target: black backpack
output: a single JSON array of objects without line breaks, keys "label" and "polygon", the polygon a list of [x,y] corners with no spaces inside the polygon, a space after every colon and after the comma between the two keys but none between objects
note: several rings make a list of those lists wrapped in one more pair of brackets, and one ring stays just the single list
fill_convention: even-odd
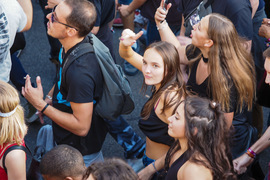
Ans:
[{"label": "black backpack", "polygon": [[103,78],[103,91],[102,96],[95,106],[94,111],[96,113],[103,118],[110,120],[114,120],[122,114],[128,114],[132,112],[134,108],[134,105],[132,93],[129,83],[122,69],[119,65],[115,64],[113,59],[110,53],[108,48],[94,35],[90,33],[86,38],[89,38],[91,43],[83,43],[79,45],[76,49],[76,55],[75,57],[71,51],[70,55],[66,59],[67,64],[63,67],[62,74],[62,81],[65,81],[65,75],[66,71],[70,64],[72,64],[76,59],[85,54],[90,52],[95,53],[102,72]]}]

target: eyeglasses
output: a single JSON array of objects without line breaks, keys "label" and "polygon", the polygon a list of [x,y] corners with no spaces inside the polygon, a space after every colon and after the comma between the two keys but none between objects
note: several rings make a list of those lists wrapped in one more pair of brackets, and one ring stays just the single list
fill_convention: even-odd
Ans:
[{"label": "eyeglasses", "polygon": [[78,29],[74,27],[64,23],[60,22],[56,19],[55,10],[57,6],[57,4],[52,10],[51,19],[52,23],[56,22],[60,24],[64,25],[68,27],[73,28],[77,31],[78,31]]}]

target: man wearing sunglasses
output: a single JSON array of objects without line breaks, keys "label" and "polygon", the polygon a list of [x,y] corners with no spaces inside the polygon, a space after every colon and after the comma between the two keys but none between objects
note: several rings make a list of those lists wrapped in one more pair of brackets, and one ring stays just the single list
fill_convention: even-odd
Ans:
[{"label": "man wearing sunglasses", "polygon": [[22,93],[25,97],[40,113],[40,115],[44,114],[52,120],[53,137],[56,144],[67,144],[79,150],[83,155],[86,166],[89,166],[92,162],[104,160],[101,152],[101,148],[107,133],[107,128],[104,120],[95,114],[93,109],[94,105],[94,100],[97,100],[101,97],[103,80],[102,74],[98,63],[94,53],[87,53],[77,58],[67,69],[65,75],[65,81],[61,81],[62,75],[62,69],[68,62],[67,57],[71,55],[76,55],[76,47],[83,43],[90,43],[89,38],[85,38],[92,29],[96,19],[96,13],[95,6],[87,0],[64,0],[59,3],[47,17],[48,21],[47,26],[47,33],[51,36],[58,39],[63,46],[59,59],[60,65],[58,72],[57,82],[49,92],[44,101],[43,98],[43,92],[40,77],[37,77],[37,88],[32,88],[29,75],[27,75],[25,87],[22,89]]}]

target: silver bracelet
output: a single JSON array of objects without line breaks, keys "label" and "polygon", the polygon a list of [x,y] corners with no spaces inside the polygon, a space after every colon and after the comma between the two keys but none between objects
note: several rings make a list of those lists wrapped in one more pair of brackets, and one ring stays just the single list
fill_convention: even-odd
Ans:
[{"label": "silver bracelet", "polygon": [[48,95],[46,95],[46,98],[50,99],[51,101],[52,99],[52,97]]}]

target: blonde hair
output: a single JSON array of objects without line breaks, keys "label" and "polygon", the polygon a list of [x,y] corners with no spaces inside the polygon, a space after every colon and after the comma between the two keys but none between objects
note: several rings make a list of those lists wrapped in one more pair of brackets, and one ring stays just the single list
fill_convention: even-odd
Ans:
[{"label": "blonde hair", "polygon": [[234,26],[230,20],[224,16],[214,13],[209,16],[208,37],[213,40],[214,45],[210,48],[209,57],[209,64],[211,72],[209,78],[209,84],[211,88],[213,99],[221,104],[222,109],[228,111],[230,107],[230,93],[232,86],[232,81],[235,86],[237,94],[237,109],[241,111],[245,105],[251,110],[252,105],[255,95],[255,78],[254,63],[251,55],[243,45],[243,43],[239,37],[237,32]]},{"label": "blonde hair", "polygon": [[27,127],[24,121],[24,113],[23,108],[20,104],[20,99],[17,91],[9,84],[5,82],[1,81],[0,82],[0,112],[3,113],[8,113],[12,111],[16,108],[15,112],[11,115],[8,117],[0,117],[0,146],[2,147],[4,144],[9,143],[15,143],[19,144],[19,145],[23,143],[23,140],[27,132]]}]

